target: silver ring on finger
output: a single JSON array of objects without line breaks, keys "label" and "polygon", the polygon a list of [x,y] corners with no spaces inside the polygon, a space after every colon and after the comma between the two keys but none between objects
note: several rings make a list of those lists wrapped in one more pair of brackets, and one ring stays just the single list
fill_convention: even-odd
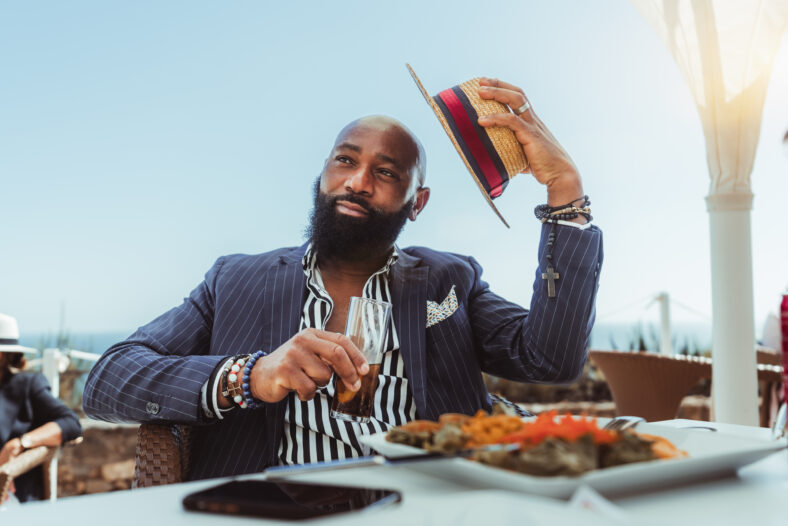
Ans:
[{"label": "silver ring on finger", "polygon": [[527,111],[531,108],[531,106],[530,102],[526,101],[523,105],[518,108],[514,110],[514,113],[519,116]]}]

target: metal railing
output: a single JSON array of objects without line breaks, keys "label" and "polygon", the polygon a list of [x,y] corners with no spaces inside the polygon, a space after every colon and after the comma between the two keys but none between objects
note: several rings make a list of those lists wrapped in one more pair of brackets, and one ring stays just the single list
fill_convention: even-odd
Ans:
[{"label": "metal railing", "polygon": [[[60,375],[66,371],[73,360],[83,360],[94,364],[101,357],[99,355],[78,350],[70,349],[47,348],[43,350],[42,358],[32,360],[28,362],[28,368],[36,367],[40,365],[43,374],[49,382],[53,396],[59,399],[60,391]],[[49,493],[51,501],[55,501],[57,497],[57,482],[58,460],[56,455],[49,465],[49,478],[50,489]]]}]

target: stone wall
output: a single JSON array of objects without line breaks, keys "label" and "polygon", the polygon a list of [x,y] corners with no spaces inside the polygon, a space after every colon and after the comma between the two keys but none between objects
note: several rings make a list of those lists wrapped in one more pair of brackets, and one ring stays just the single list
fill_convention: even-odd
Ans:
[{"label": "stone wall", "polygon": [[78,495],[100,493],[130,488],[133,475],[137,430],[137,425],[112,425],[85,419],[81,421],[84,432],[84,439],[80,444],[63,446],[58,464],[58,497],[64,497]]},{"label": "stone wall", "polygon": [[[536,414],[555,409],[559,414],[568,413],[575,415],[584,414],[590,416],[604,418],[614,417],[616,413],[615,404],[611,401],[594,402],[582,401],[566,401],[547,403],[524,403],[518,404]],[[682,400],[676,418],[684,419],[710,421],[710,399],[702,395],[689,395]]]}]

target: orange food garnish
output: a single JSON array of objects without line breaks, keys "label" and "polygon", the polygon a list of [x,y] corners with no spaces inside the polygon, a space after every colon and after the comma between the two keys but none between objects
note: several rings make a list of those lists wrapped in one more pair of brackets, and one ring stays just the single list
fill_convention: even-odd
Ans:
[{"label": "orange food garnish", "polygon": [[659,436],[639,433],[639,436],[645,439],[654,441],[651,448],[657,458],[662,459],[681,458],[689,456],[686,451],[680,450],[673,444],[665,438]]},{"label": "orange food garnish", "polygon": [[609,444],[619,440],[616,432],[599,428],[595,419],[582,416],[576,418],[568,413],[562,416],[558,416],[556,411],[550,411],[537,416],[534,421],[523,423],[522,428],[518,431],[501,438],[499,442],[521,443],[528,445],[537,445],[547,438],[557,438],[572,442],[577,440],[583,436],[590,434],[595,444]]},{"label": "orange food garnish", "polygon": [[504,437],[520,430],[524,424],[518,416],[500,415],[489,416],[483,411],[479,411],[472,417],[467,419],[462,423],[461,428],[463,432],[471,437],[465,447],[476,447],[484,445],[498,443]]}]

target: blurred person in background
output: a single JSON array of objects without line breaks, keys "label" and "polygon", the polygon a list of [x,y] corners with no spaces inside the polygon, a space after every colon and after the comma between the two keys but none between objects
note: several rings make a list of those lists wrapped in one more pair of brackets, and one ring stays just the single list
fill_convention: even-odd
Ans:
[{"label": "blurred person in background", "polygon": [[[58,399],[52,396],[49,383],[41,373],[22,372],[26,365],[25,355],[38,353],[35,349],[19,346],[19,332],[16,319],[0,313],[0,446],[0,467],[26,450],[42,446],[57,446],[83,435],[77,415]],[[43,497],[43,472],[40,466],[16,478],[12,491],[20,502],[39,500]]]}]

